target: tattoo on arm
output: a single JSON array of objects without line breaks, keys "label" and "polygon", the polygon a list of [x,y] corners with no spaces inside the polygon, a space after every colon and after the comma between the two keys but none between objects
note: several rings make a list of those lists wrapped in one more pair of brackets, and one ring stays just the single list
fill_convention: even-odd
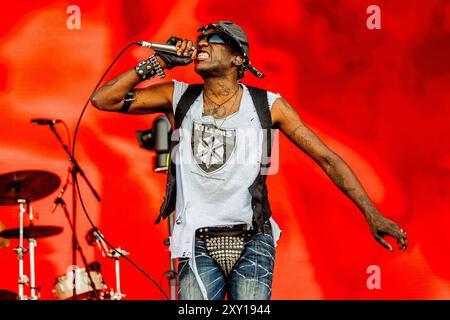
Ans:
[{"label": "tattoo on arm", "polygon": [[354,188],[347,186],[346,185],[346,181],[343,175],[338,173],[335,176],[334,182],[336,183],[336,184],[344,193],[348,195],[351,192],[355,191],[355,188]]},{"label": "tattoo on arm", "polygon": [[335,169],[336,165],[334,160],[330,157],[329,156],[325,157],[326,164],[325,167],[325,172],[326,170],[327,174],[330,169]]},{"label": "tattoo on arm", "polygon": [[289,135],[289,136],[294,137],[296,136],[297,132],[301,127],[301,125],[298,126],[294,129],[292,131]]},{"label": "tattoo on arm", "polygon": [[279,109],[283,116],[287,118],[298,117],[298,115],[296,112],[288,102],[284,99],[280,99],[281,105]]},{"label": "tattoo on arm", "polygon": [[302,145],[306,147],[310,147],[312,145],[312,141],[307,138],[306,135],[302,135],[300,138],[300,141]]},{"label": "tattoo on arm", "polygon": [[308,137],[307,133],[302,133],[302,129],[306,126],[300,121],[300,117],[290,104],[284,99],[280,99],[281,104],[279,110],[285,119],[289,122],[293,123],[297,122],[299,123],[295,128],[286,130],[287,132],[287,136],[295,143],[303,148],[307,148],[311,147],[312,143],[312,137]]},{"label": "tattoo on arm", "polygon": [[373,203],[369,198],[365,192],[362,192],[358,197],[359,203],[361,207],[364,211],[365,212],[367,217],[369,217],[373,214],[375,213],[376,214],[379,212]]},{"label": "tattoo on arm", "polygon": [[353,201],[360,209],[368,220],[371,220],[373,216],[380,214],[377,209],[364,190],[361,184],[355,175],[344,161],[338,157],[337,159],[332,157],[326,156],[325,161],[324,170],[333,181],[337,187]]},{"label": "tattoo on arm", "polygon": [[342,171],[343,170],[337,170],[336,166],[336,162],[331,157],[327,156],[326,158],[325,156],[325,164],[324,169],[325,171],[333,181],[340,190],[341,190],[347,195],[356,190],[354,187],[352,187],[348,186],[348,183]]}]

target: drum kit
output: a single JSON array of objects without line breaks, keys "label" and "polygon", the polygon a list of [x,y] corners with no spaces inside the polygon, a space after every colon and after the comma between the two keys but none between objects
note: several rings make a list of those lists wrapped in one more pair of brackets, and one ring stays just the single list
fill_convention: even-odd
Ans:
[{"label": "drum kit", "polygon": [[[13,249],[18,258],[18,294],[5,290],[0,290],[0,299],[39,300],[39,289],[36,285],[35,250],[38,240],[61,234],[63,231],[63,227],[46,225],[34,225],[35,216],[31,203],[47,196],[54,192],[60,185],[61,179],[53,173],[46,171],[29,170],[25,171],[18,171],[0,175],[0,206],[18,206],[19,220],[19,227],[0,231],[0,239],[7,240],[19,239],[18,246]],[[87,263],[77,239],[77,246],[85,264],[85,268],[80,268],[76,266],[72,266],[67,270],[67,274],[57,277],[53,286],[53,293],[56,298],[61,300],[74,299],[84,299],[120,300],[126,296],[120,290],[120,279],[119,256],[129,254],[121,249],[108,250],[99,231],[93,229],[88,234],[87,239],[89,245],[93,246],[96,242],[102,250],[102,255],[107,256],[115,261],[116,281],[116,290],[109,290],[103,279],[99,262]],[[29,254],[29,276],[25,275],[24,264],[25,254]],[[69,217],[65,205],[62,205],[68,219]],[[29,289],[29,296],[24,292],[27,285]],[[24,225],[27,216],[28,226]],[[26,239],[28,247],[24,247]],[[69,225],[73,227],[69,218]]]}]

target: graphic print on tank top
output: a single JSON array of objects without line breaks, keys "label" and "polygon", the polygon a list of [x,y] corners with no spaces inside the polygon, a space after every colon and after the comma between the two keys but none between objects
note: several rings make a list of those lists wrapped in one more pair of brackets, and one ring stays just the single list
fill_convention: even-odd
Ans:
[{"label": "graphic print on tank top", "polygon": [[210,174],[220,169],[228,162],[236,148],[236,129],[228,129],[218,128],[213,124],[198,122],[194,120],[193,122],[192,131],[191,148],[194,159],[199,168],[204,172]]}]

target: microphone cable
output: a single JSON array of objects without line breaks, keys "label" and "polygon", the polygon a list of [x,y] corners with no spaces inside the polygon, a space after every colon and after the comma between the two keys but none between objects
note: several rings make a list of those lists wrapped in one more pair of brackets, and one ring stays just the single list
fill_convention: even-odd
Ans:
[{"label": "microphone cable", "polygon": [[[80,203],[83,209],[84,213],[88,220],[90,224],[94,230],[110,248],[122,257],[145,275],[148,279],[152,281],[165,297],[168,301],[170,299],[166,292],[162,288],[146,271],[131,259],[125,255],[124,255],[108,242],[100,232],[91,219],[88,213],[84,203],[78,181],[77,174],[75,174],[74,177],[73,186],[71,187],[76,187],[77,192]],[[106,76],[113,66],[117,61],[123,54],[129,48],[134,45],[139,45],[138,41],[130,43],[119,53],[106,70],[100,79],[91,93],[84,106],[81,112],[76,125],[73,138],[72,150],[72,154],[75,159],[75,151],[78,133],[81,121],[94,94]]]}]

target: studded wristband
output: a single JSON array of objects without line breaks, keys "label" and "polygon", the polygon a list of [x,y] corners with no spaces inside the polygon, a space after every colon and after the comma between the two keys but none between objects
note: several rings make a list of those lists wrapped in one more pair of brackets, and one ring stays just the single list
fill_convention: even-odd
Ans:
[{"label": "studded wristband", "polygon": [[139,63],[135,68],[135,70],[141,81],[147,80],[155,76],[156,75],[158,75],[161,79],[165,77],[165,74],[154,54],[147,59],[140,62]]},{"label": "studded wristband", "polygon": [[161,79],[165,77],[165,74],[155,55],[151,55],[148,60],[149,60],[153,68],[153,70],[155,70],[159,78]]},{"label": "studded wristband", "polygon": [[150,59],[146,59],[138,63],[138,65],[134,68],[141,81],[147,80],[153,77],[157,74],[155,70],[150,62]]}]

